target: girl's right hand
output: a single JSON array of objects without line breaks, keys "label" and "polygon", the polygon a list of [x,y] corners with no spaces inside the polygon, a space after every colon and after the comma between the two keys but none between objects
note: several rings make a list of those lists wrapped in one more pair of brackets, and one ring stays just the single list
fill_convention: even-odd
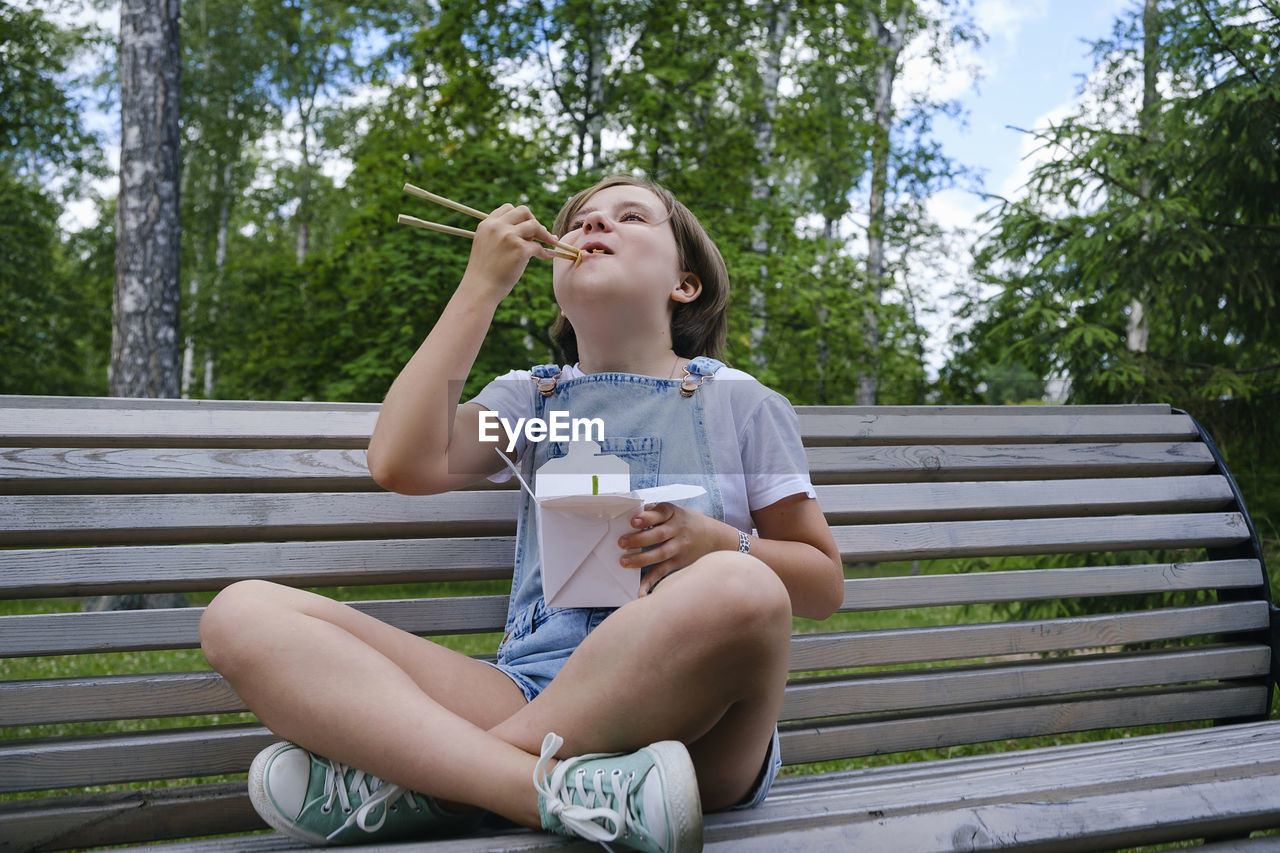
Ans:
[{"label": "girl's right hand", "polygon": [[460,288],[474,289],[499,303],[509,294],[519,280],[531,258],[554,259],[554,251],[538,241],[554,243],[556,238],[537,220],[526,206],[513,207],[509,204],[504,204],[492,212],[488,218],[479,223],[468,263]]}]

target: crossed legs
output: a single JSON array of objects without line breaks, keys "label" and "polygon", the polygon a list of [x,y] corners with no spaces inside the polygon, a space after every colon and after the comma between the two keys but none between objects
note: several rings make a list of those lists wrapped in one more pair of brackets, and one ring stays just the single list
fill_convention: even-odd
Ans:
[{"label": "crossed legs", "polygon": [[325,598],[264,582],[250,581],[228,587],[210,605],[200,625],[205,655],[272,732],[307,749],[423,794],[491,810],[530,827],[541,825],[532,778],[543,736],[553,730],[566,739],[558,758],[594,752],[631,752],[659,739],[686,742],[695,765],[704,810],[723,809],[741,800],[757,776],[775,723],[785,684],[791,616],[786,590],[771,569],[751,557],[720,551],[665,579],[655,593],[617,610],[583,641],[548,688],[530,703],[502,672]]}]

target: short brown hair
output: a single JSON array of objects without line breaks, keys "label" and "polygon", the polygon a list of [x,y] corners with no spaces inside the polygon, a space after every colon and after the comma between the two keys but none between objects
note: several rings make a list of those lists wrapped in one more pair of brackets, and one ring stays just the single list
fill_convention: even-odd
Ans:
[{"label": "short brown hair", "polygon": [[[694,214],[667,189],[650,181],[626,175],[613,175],[571,197],[557,215],[552,230],[559,237],[569,232],[569,225],[589,199],[601,190],[616,186],[634,186],[653,192],[664,204],[676,242],[680,268],[697,276],[703,285],[700,295],[692,302],[675,304],[671,323],[673,349],[679,357],[692,358],[703,355],[721,359],[726,344],[729,279],[726,266],[718,249]],[[571,364],[579,360],[576,335],[567,317],[558,316],[551,330],[552,340],[564,362]]]}]

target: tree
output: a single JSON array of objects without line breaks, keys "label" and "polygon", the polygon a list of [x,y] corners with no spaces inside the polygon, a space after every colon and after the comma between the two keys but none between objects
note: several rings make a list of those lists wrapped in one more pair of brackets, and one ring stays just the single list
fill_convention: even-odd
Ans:
[{"label": "tree", "polygon": [[[977,322],[962,342],[970,354],[950,370],[952,379],[982,363],[1019,362],[1037,375],[1069,379],[1071,402],[1166,401],[1196,413],[1237,459],[1231,462],[1238,478],[1247,481],[1260,515],[1274,513],[1280,502],[1264,473],[1276,460],[1275,424],[1280,413],[1280,282],[1275,261],[1280,248],[1280,8],[1247,0],[1170,0],[1128,13],[1117,21],[1113,36],[1095,46],[1096,71],[1077,115],[1036,133],[1051,158],[1033,170],[1024,198],[1001,200],[990,216],[993,226],[979,252],[977,271],[996,294],[970,306]],[[1130,346],[1135,300],[1145,311],[1145,347]],[[1160,87],[1155,98],[1146,82],[1154,77]]]},{"label": "tree", "polygon": [[104,394],[106,381],[99,379],[104,347],[94,326],[103,320],[100,280],[77,269],[77,255],[61,238],[58,221],[63,201],[89,177],[104,174],[98,138],[83,126],[80,88],[88,83],[68,71],[75,59],[98,47],[99,35],[90,27],[56,24],[40,9],[21,9],[7,4],[0,5],[0,367],[0,393],[39,394]]},{"label": "tree", "polygon": [[179,271],[180,247],[179,200],[180,159],[179,130],[179,85],[181,61],[178,26],[178,0],[125,0],[121,7],[120,63],[122,135],[119,197],[116,224],[116,286],[114,302],[114,331],[109,381],[113,396],[177,397],[179,390]]}]

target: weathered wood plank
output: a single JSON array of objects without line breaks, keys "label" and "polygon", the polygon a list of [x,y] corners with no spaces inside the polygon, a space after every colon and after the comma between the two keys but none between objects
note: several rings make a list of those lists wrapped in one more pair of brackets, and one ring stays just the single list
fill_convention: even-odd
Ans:
[{"label": "weathered wood plank", "polygon": [[858,482],[863,483],[975,480],[1039,480],[1050,478],[1167,476],[1211,473],[1216,465],[1208,448],[1199,442],[1033,445],[957,445],[953,444],[849,447],[808,447],[805,452],[814,483]]},{"label": "weathered wood plank", "polygon": [[0,494],[73,494],[256,491],[372,491],[378,489],[368,472],[364,449],[152,448],[53,447],[0,448]]},{"label": "weathered wood plank", "polygon": [[[4,826],[5,838],[0,841],[0,850],[7,851],[50,849],[93,848],[152,840],[179,839],[207,835],[255,831],[267,828],[250,804],[243,781],[151,790],[115,792],[108,794],[35,798],[0,803],[0,825]],[[243,839],[233,846],[257,840]]]},{"label": "weathered wood plank", "polygon": [[377,417],[376,410],[333,410],[320,419],[311,411],[286,408],[221,409],[188,407],[147,409],[111,407],[95,410],[88,426],[84,412],[65,408],[0,409],[0,447],[137,447],[366,448]]},{"label": "weathered wood plank", "polygon": [[1152,516],[996,520],[840,526],[831,529],[844,560],[853,562],[1037,554],[1197,548],[1221,548],[1249,540],[1250,532],[1240,513],[1207,513]]},{"label": "weathered wood plank", "polygon": [[1132,415],[1167,416],[1173,413],[1171,405],[1158,403],[1128,404],[1015,405],[930,405],[882,405],[868,406],[846,405],[802,405],[794,407],[798,415],[842,415],[858,417],[865,415],[909,415],[917,417],[928,417],[945,414],[971,416],[1028,417],[1073,415],[1101,415],[1128,416]]},{"label": "weathered wood plank", "polygon": [[279,739],[262,726],[241,726],[192,728],[87,738],[72,738],[53,741],[30,741],[18,740],[0,743],[0,793],[5,793],[121,783],[157,779],[175,779],[245,773],[257,752]]},{"label": "weathered wood plank", "polygon": [[1115,792],[1086,792],[1064,801],[1046,792],[1044,799],[1025,797],[1002,803],[956,802],[946,807],[887,815],[879,808],[850,814],[826,804],[821,819],[801,819],[797,813],[789,821],[768,825],[764,815],[756,816],[749,825],[708,831],[704,850],[756,853],[862,850],[900,850],[915,853],[946,853],[977,850],[1033,850],[1039,853],[1078,853],[1111,850],[1225,834],[1241,834],[1276,826],[1274,804],[1280,795],[1280,777],[1268,768],[1255,778],[1203,779],[1161,788],[1133,787]]},{"label": "weathered wood plank", "polygon": [[[846,714],[879,712],[953,704],[1024,699],[1033,696],[1055,696],[1091,690],[1264,677],[1269,670],[1270,654],[1268,646],[1208,646],[1115,656],[1090,655],[1057,660],[1012,663],[983,667],[960,667],[797,680],[788,685],[780,720],[793,720]],[[0,683],[0,726],[9,726],[238,713],[248,709],[222,677],[212,671],[47,679]]]},{"label": "weathered wood plank", "polygon": [[509,491],[474,491],[425,496],[409,496],[383,492],[343,493],[190,495],[0,496],[0,544],[14,546],[216,541],[309,539],[314,540],[424,536],[481,536],[514,535],[520,494]]},{"label": "weathered wood plank", "polygon": [[928,416],[869,413],[819,414],[802,411],[799,415],[803,440],[810,446],[837,445],[970,444],[994,444],[1115,441],[1128,442],[1195,440],[1199,434],[1191,418],[1180,414],[1158,415],[1047,414],[1040,417],[993,415],[932,414]]},{"label": "weathered wood plank", "polygon": [[[364,449],[237,448],[34,447],[0,447],[0,493],[71,494],[166,492],[372,490],[377,488],[368,474]],[[1010,480],[1112,476],[1164,476],[1208,473],[1215,467],[1210,452],[1200,443],[963,446],[959,445],[919,445],[892,447],[818,447],[805,449],[815,482],[905,482],[963,480]]]},{"label": "weathered wood plank", "polygon": [[1235,499],[1225,478],[1220,476],[1177,476],[1169,477],[1046,480],[1032,481],[957,482],[820,485],[814,489],[830,524],[866,524],[870,523],[1082,516],[1096,516],[1127,513],[1192,512],[1231,508]]},{"label": "weathered wood plank", "polygon": [[895,712],[913,709],[933,709],[978,703],[1014,702],[1093,691],[1265,677],[1270,669],[1270,648],[1264,645],[1207,647],[1190,650],[1180,649],[1122,655],[1094,655],[977,667],[936,668],[889,673],[873,673],[797,681],[788,685],[780,720],[788,721],[831,716]]},{"label": "weathered wood plank", "polygon": [[[378,538],[412,535],[500,535],[513,533],[520,495],[512,491],[477,491],[428,496],[408,496],[389,493],[305,492],[284,494],[74,495],[0,495],[0,544],[25,547],[48,544],[95,544],[303,539]],[[1224,477],[1209,476],[1027,482],[847,485],[817,487],[818,498],[831,524],[1044,517],[1168,511],[1187,512],[1229,508],[1234,498]]]},{"label": "weathered wood plank", "polygon": [[1140,692],[1131,695],[986,710],[944,712],[925,716],[906,716],[828,725],[785,724],[781,730],[783,761],[792,764],[985,742],[1060,733],[1212,719],[1265,715],[1269,692],[1264,685]]},{"label": "weathered wood plank", "polygon": [[[1268,605],[1258,600],[1235,603],[1052,620],[797,636],[792,639],[791,670],[808,671],[953,659],[980,658],[1109,646],[1206,635],[1260,630],[1268,624]],[[203,607],[162,610],[42,614],[4,617],[0,622],[0,657],[187,648],[198,646],[197,628]],[[359,609],[409,632],[430,635],[500,631],[505,621],[506,595],[352,603]]]},{"label": "weathered wood plank", "polygon": [[1013,570],[983,573],[929,574],[906,577],[862,578],[845,580],[845,598],[840,610],[846,612],[1012,601],[1120,595],[1199,589],[1239,589],[1261,587],[1264,581],[1261,563],[1255,559],[1052,569]]},{"label": "weathered wood plank", "polygon": [[[198,647],[198,622],[205,608],[191,607],[176,609],[40,614],[0,618],[0,657],[190,648]],[[411,632],[435,635],[481,633],[501,630],[505,622],[507,595],[351,602],[353,607]]]},{"label": "weathered wood plank", "polygon": [[90,549],[44,549],[0,551],[0,596],[10,598],[89,595],[124,592],[155,592],[218,589],[238,580],[261,578],[294,585],[323,586],[510,578],[514,557],[514,537],[495,537],[322,542],[246,543],[214,545],[107,546]]},{"label": "weathered wood plank", "polygon": [[132,675],[109,675],[0,682],[0,726],[41,725],[94,721],[177,717],[195,715],[239,713],[247,710],[243,701],[220,675],[211,671]]},{"label": "weathered wood plank", "polygon": [[1229,634],[1262,630],[1270,623],[1267,602],[1247,601],[1234,603],[1020,622],[933,627],[793,636],[789,669],[797,672],[984,658],[1109,647],[1216,634]]}]

